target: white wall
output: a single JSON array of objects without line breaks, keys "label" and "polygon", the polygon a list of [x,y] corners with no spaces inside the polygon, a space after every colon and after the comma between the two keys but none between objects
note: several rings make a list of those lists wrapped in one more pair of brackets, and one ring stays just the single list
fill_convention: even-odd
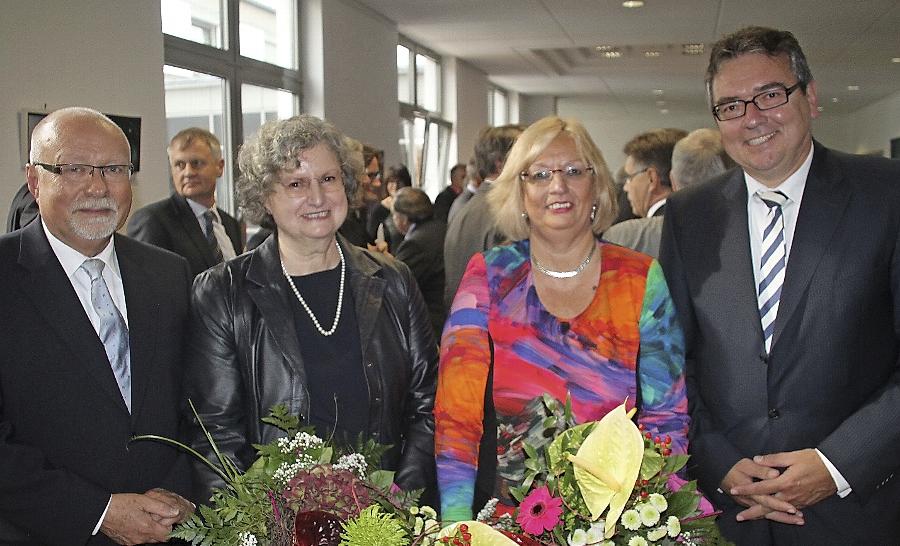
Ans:
[{"label": "white wall", "polygon": [[142,118],[141,151],[141,172],[137,174],[134,189],[134,208],[163,197],[168,194],[163,76],[162,72],[163,52],[159,3],[142,0],[94,0],[90,2],[63,2],[51,0],[4,0],[0,19],[0,130],[0,212],[5,221],[7,208],[14,194],[24,181],[23,161],[19,157],[19,110],[51,111],[61,107],[75,105],[91,107],[105,112]]},{"label": "white wall", "polygon": [[813,132],[817,139],[826,145],[852,153],[866,154],[879,152],[886,157],[890,157],[890,140],[900,137],[900,90],[851,114],[834,118],[823,114],[814,124]]},{"label": "white wall", "polygon": [[645,112],[638,108],[633,108],[613,103],[608,104],[595,97],[576,97],[572,98],[558,98],[557,109],[559,117],[575,117],[583,123],[605,158],[610,169],[613,173],[625,163],[625,156],[622,151],[625,144],[635,135],[652,129],[673,127],[690,131],[698,128],[714,126],[712,115],[680,115],[676,113],[662,115],[656,112]]},{"label": "white wall", "polygon": [[311,50],[304,56],[321,55],[324,77],[318,76],[314,82],[307,74],[308,85],[322,84],[323,109],[322,114],[346,134],[385,151],[385,162],[389,165],[401,161],[398,138],[399,134],[399,115],[397,93],[396,49],[398,42],[398,33],[394,23],[351,0],[315,0],[321,2],[322,24],[322,43],[320,51]]},{"label": "white wall", "polygon": [[480,131],[489,124],[488,107],[488,93],[489,83],[486,74],[477,69],[472,65],[458,59],[450,58],[443,58],[444,69],[450,65],[455,74],[456,86],[455,100],[456,106],[456,119],[452,119],[456,135],[457,149],[457,156],[450,156],[450,165],[457,163],[466,163],[473,155],[474,146]]},{"label": "white wall", "polygon": [[531,95],[519,94],[519,112],[518,123],[527,126],[544,117],[551,115],[555,115],[557,111],[557,99],[555,96],[543,95]]}]

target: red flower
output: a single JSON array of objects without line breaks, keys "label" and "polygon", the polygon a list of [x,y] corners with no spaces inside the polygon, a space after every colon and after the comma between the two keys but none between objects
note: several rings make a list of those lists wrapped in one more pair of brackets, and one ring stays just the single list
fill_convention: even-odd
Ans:
[{"label": "red flower", "polygon": [[562,512],[562,500],[552,496],[546,485],[534,490],[525,497],[520,505],[516,521],[524,531],[533,535],[539,535],[554,528],[559,523]]}]

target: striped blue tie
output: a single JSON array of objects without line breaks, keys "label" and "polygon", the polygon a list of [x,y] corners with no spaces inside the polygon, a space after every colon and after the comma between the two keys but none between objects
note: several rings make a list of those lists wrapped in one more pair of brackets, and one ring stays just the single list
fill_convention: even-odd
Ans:
[{"label": "striped blue tie", "polygon": [[91,279],[91,303],[99,317],[99,336],[104,346],[108,359],[129,412],[131,411],[130,343],[128,329],[122,317],[112,299],[102,273],[105,263],[98,259],[88,259],[82,264],[82,268],[86,271]]},{"label": "striped blue tie", "polygon": [[767,215],[767,221],[762,236],[760,278],[758,289],[758,302],[762,328],[764,335],[766,353],[770,352],[774,329],[774,324],[777,314],[786,268],[786,251],[783,212],[782,207],[789,200],[783,193],[775,191],[760,191],[757,195],[769,208]]}]

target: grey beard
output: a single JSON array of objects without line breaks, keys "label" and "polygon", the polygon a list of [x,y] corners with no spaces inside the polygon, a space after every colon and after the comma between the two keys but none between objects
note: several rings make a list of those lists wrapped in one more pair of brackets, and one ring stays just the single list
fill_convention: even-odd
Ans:
[{"label": "grey beard", "polygon": [[88,199],[84,199],[74,203],[70,209],[71,213],[80,208],[103,208],[110,209],[114,214],[107,218],[101,218],[85,221],[81,221],[75,220],[74,214],[70,216],[69,225],[73,232],[78,236],[84,239],[91,240],[100,240],[108,238],[115,232],[118,225],[118,205],[115,200],[108,198]]}]

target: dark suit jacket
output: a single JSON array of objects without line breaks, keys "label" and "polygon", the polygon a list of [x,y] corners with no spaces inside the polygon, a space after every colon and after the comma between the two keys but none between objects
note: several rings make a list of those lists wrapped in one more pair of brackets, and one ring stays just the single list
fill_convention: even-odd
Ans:
[{"label": "dark suit jacket", "polygon": [[448,186],[435,197],[434,204],[434,218],[446,223],[448,222],[449,214],[452,205],[456,199],[460,195],[454,191],[452,186]]},{"label": "dark suit jacket", "polygon": [[[766,356],[757,304],[748,229],[746,185],[741,170],[733,170],[701,186],[674,193],[667,203],[660,259],[685,331],[687,347],[687,386],[692,419],[691,436],[692,469],[705,493],[723,513],[719,526],[738,544],[894,544],[900,529],[900,417],[900,162],[838,153],[816,145],[797,220],[770,353]],[[725,475],[741,457],[814,447],[820,449],[850,483],[854,493],[843,499],[833,496],[803,510],[806,524],[800,527],[762,521],[738,523],[733,518],[741,508],[715,490]]]},{"label": "dark suit jacket", "polygon": [[412,271],[425,301],[436,336],[436,340],[440,338],[446,316],[446,309],[444,305],[444,296],[445,276],[443,252],[446,226],[442,221],[433,218],[416,224],[414,229],[408,233],[395,253],[395,257],[406,263]]},{"label": "dark suit jacket", "polygon": [[[195,215],[184,197],[174,194],[168,198],[148,205],[134,212],[128,224],[127,231],[129,236],[176,253],[187,259],[193,276],[217,264],[216,256],[211,248]],[[243,248],[241,227],[238,221],[221,209],[217,209],[226,232],[237,254],[241,254]]]},{"label": "dark suit jacket", "polygon": [[23,184],[13,198],[8,215],[6,232],[11,232],[17,229],[24,227],[30,223],[38,216],[39,212],[36,201],[28,188],[27,184]]},{"label": "dark suit jacket", "polygon": [[[494,216],[490,209],[486,197],[491,188],[491,183],[483,183],[474,195],[457,214],[452,215],[447,229],[444,247],[444,260],[446,284],[444,301],[447,309],[451,306],[460,282],[470,259],[475,254],[491,248],[504,241],[504,236],[496,229]],[[457,202],[464,197],[461,195]]]},{"label": "dark suit jacket", "polygon": [[133,414],[128,414],[102,344],[48,242],[40,222],[34,222],[25,228],[0,238],[0,309],[4,310],[0,335],[0,468],[0,545],[25,538],[13,532],[14,526],[31,536],[27,544],[80,545],[113,545],[103,534],[89,537],[106,506],[111,493],[142,492],[160,486],[187,496],[190,490],[188,462],[171,446],[149,441],[128,443],[132,435],[153,433],[178,438],[182,345],[187,317],[191,276],[183,258],[116,234],[116,251],[123,278],[130,335]]}]

